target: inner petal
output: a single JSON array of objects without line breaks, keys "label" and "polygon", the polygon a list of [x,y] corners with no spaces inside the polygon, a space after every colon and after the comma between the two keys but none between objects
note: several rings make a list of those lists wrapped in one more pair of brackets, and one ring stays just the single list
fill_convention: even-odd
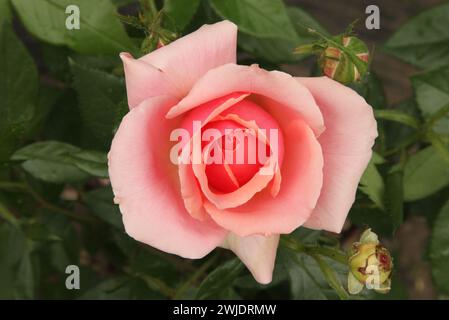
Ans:
[{"label": "inner petal", "polygon": [[[263,164],[258,160],[257,153],[259,147],[259,142],[256,135],[252,135],[249,129],[231,120],[221,120],[212,122],[204,127],[203,133],[209,130],[218,130],[223,135],[212,143],[208,157],[212,163],[207,164],[205,170],[208,179],[209,187],[213,190],[220,193],[228,193],[236,190],[241,186],[245,184],[256,174]],[[265,143],[262,143],[263,148],[266,149]],[[203,141],[203,145],[208,141]]]}]

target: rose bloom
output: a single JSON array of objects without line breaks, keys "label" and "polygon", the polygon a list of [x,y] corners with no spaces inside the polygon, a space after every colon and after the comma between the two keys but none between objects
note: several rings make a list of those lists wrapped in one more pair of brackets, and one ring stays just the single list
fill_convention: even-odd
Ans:
[{"label": "rose bloom", "polygon": [[[271,281],[280,234],[289,234],[300,226],[339,233],[355,197],[359,180],[371,157],[373,144],[377,134],[377,128],[371,107],[354,91],[326,77],[296,78],[279,71],[267,71],[256,66],[236,65],[237,26],[227,20],[211,25],[206,25],[192,33],[137,59],[126,53],[122,53],[130,111],[123,119],[114,137],[109,154],[109,172],[116,203],[120,206],[126,232],[133,238],[163,251],[192,259],[204,257],[218,246],[232,250],[243,262],[258,282],[265,284]],[[275,142],[269,135],[255,135],[254,139],[265,144],[268,157],[265,163],[250,163],[248,142],[237,140],[233,141],[231,150],[243,152],[245,162],[207,163],[214,140],[227,139],[225,129],[253,128],[256,132],[273,129],[278,132]],[[202,135],[202,131],[211,127],[223,135],[210,137],[197,148],[191,148],[194,138]],[[190,133],[190,140],[180,142],[172,134],[181,128]],[[173,154],[184,161],[172,162]],[[199,129],[192,125],[194,121],[202,123]],[[274,169],[263,172],[269,164]],[[176,144],[179,148],[178,152],[172,150]]]}]

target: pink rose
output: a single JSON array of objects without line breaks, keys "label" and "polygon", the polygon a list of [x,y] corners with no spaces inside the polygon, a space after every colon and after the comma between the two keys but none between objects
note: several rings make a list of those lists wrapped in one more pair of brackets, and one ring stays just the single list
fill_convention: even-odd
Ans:
[{"label": "pink rose", "polygon": [[[339,233],[354,199],[359,180],[371,157],[371,149],[377,134],[376,124],[371,107],[354,91],[326,77],[310,78],[296,78],[279,71],[268,72],[256,66],[236,65],[237,28],[232,22],[224,21],[213,25],[206,25],[195,32],[136,60],[129,53],[122,53],[130,111],[124,118],[113,140],[109,156],[109,171],[116,202],[120,207],[126,232],[135,239],[164,251],[188,258],[201,258],[218,246],[233,250],[245,264],[259,283],[267,283],[271,281],[280,234],[288,234],[300,226]],[[215,142],[229,138],[225,130],[252,128],[254,140],[263,145],[267,156],[265,163],[251,163],[249,144],[233,139],[231,149],[219,144],[218,150],[243,151],[244,163],[206,163]],[[201,137],[206,129],[213,129],[222,135],[204,140],[195,149],[195,137]],[[190,134],[190,138],[180,143],[175,140],[178,128]],[[264,130],[278,135],[258,134]],[[173,155],[181,161],[174,164]],[[269,167],[274,170],[261,172]],[[174,152],[176,144],[180,149]]]}]

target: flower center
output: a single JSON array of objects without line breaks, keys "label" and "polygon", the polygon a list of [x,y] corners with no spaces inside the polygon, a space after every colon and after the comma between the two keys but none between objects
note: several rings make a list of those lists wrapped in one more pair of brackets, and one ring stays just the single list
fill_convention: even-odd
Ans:
[{"label": "flower center", "polygon": [[282,134],[274,119],[260,107],[256,104],[250,101],[243,100],[226,111],[202,128],[202,144],[203,156],[206,160],[205,172],[208,179],[209,187],[216,192],[228,193],[237,190],[251,180],[271,157],[278,157],[277,162],[281,164],[283,153]]}]

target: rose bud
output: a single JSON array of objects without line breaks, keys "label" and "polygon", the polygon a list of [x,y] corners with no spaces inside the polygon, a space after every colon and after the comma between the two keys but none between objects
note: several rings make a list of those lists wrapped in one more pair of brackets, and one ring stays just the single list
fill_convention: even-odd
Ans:
[{"label": "rose bud", "polygon": [[347,33],[329,38],[321,34],[314,30],[308,29],[312,33],[318,35],[321,39],[314,43],[300,46],[295,49],[293,53],[300,54],[307,54],[312,53],[318,55],[318,64],[323,74],[341,83],[346,84],[358,81],[368,72],[369,56],[369,52],[365,43],[359,39]]},{"label": "rose bud", "polygon": [[391,273],[393,268],[393,264],[391,256],[388,250],[383,246],[379,242],[377,235],[368,228],[362,235],[359,242],[355,242],[352,247],[349,260],[348,262],[350,271],[348,277],[348,289],[351,294],[357,294],[362,291],[364,285],[369,289],[373,289],[377,292],[382,293],[388,293],[391,285]]}]

